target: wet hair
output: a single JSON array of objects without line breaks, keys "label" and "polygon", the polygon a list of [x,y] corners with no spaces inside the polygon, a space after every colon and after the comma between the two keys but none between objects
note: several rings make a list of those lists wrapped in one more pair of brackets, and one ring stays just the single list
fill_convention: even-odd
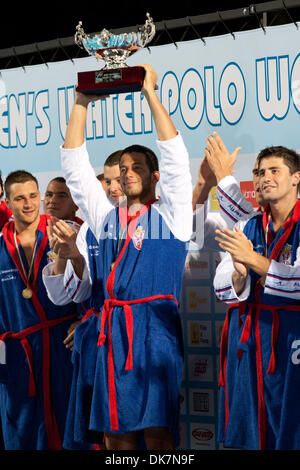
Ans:
[{"label": "wet hair", "polygon": [[34,181],[36,184],[38,189],[39,188],[38,181],[35,176],[28,172],[24,170],[16,170],[18,171],[11,172],[7,177],[4,184],[5,194],[8,199],[9,197],[9,192],[11,185],[15,184],[16,183],[24,183],[30,181]]},{"label": "wet hair", "polygon": [[58,176],[56,177],[51,180],[50,179],[49,185],[52,182],[56,182],[66,184],[66,182],[65,178],[61,176]]},{"label": "wet hair", "polygon": [[290,174],[294,174],[295,172],[300,171],[300,155],[295,151],[282,146],[272,146],[264,149],[259,152],[257,159],[258,163],[258,167],[259,167],[262,159],[267,158],[274,157],[278,157],[283,159],[286,166],[289,168]]},{"label": "wet hair", "polygon": [[157,157],[153,151],[147,147],[140,145],[136,144],[128,147],[123,150],[121,154],[121,158],[124,154],[130,154],[135,152],[143,154],[145,157],[147,165],[151,173],[155,171],[159,171],[159,166]]}]

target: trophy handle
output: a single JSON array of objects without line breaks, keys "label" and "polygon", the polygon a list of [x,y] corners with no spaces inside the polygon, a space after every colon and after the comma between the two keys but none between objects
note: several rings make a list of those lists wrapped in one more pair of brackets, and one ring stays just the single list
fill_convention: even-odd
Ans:
[{"label": "trophy handle", "polygon": [[143,43],[143,47],[150,42],[153,38],[155,34],[155,25],[153,22],[153,20],[148,12],[147,11],[146,16],[147,18],[145,24],[139,29]]},{"label": "trophy handle", "polygon": [[83,45],[83,39],[86,39],[87,37],[87,36],[82,27],[82,21],[79,21],[78,25],[76,27],[76,32],[74,38],[76,45],[78,45],[81,49],[85,49]]}]

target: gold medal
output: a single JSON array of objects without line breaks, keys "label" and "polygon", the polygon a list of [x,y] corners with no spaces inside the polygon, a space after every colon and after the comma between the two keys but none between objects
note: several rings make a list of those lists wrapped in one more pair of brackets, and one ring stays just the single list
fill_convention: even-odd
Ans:
[{"label": "gold medal", "polygon": [[24,299],[31,299],[33,294],[32,289],[29,287],[30,283],[30,278],[32,273],[32,269],[33,267],[37,249],[37,242],[35,242],[35,247],[34,245],[30,266],[28,275],[26,272],[18,246],[17,238],[15,230],[14,231],[14,242],[17,254],[19,259],[20,265],[23,275],[23,280],[26,286],[22,291],[22,295]]},{"label": "gold medal", "polygon": [[31,289],[29,289],[28,287],[22,290],[22,294],[23,298],[27,299],[31,299],[32,297],[32,293]]}]

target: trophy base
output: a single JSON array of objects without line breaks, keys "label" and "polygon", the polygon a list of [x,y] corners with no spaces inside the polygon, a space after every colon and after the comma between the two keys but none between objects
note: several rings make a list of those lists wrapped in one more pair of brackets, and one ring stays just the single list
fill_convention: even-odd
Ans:
[{"label": "trophy base", "polygon": [[103,95],[127,93],[141,90],[143,83],[145,72],[144,68],[139,66],[134,66],[130,67],[126,67],[113,69],[105,69],[94,71],[82,72],[78,72],[78,84],[76,88],[77,91],[86,94]]}]

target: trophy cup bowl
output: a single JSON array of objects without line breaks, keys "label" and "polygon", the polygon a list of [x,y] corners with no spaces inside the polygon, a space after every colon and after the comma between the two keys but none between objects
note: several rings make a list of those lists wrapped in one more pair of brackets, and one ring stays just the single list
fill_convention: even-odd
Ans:
[{"label": "trophy cup bowl", "polygon": [[76,28],[75,43],[80,47],[86,50],[88,54],[104,60],[105,66],[100,70],[88,72],[78,72],[78,84],[76,90],[88,94],[96,94],[96,95],[125,93],[135,91],[140,91],[143,85],[144,73],[143,67],[137,66],[133,66],[129,67],[126,63],[128,57],[147,45],[153,38],[155,34],[155,26],[148,12],[145,24],[136,32],[127,33],[116,35],[104,28],[100,33],[92,34],[86,34],[82,27],[82,22],[80,21]]}]

